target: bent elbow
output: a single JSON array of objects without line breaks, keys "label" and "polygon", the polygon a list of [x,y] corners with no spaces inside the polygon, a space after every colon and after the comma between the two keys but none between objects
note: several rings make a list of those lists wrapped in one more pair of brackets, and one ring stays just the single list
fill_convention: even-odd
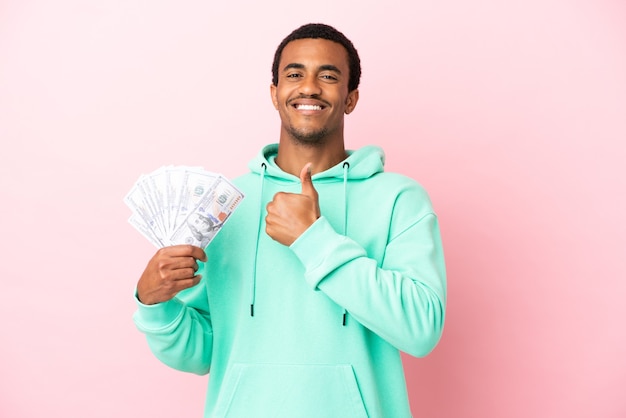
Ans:
[{"label": "bent elbow", "polygon": [[442,336],[444,326],[445,310],[442,305],[438,305],[428,317],[428,320],[424,321],[413,329],[411,342],[405,351],[406,353],[419,358],[424,357],[431,353],[438,344]]},{"label": "bent elbow", "polygon": [[202,376],[208,374],[210,370],[210,362],[200,360],[188,359],[184,358],[165,355],[161,354],[156,357],[164,364],[173,369],[180,371],[194,374]]},{"label": "bent elbow", "polygon": [[432,332],[427,335],[422,335],[416,339],[416,340],[405,352],[410,355],[416,357],[421,358],[425,357],[431,353],[438,344],[441,338],[442,330],[438,331],[433,330]]}]

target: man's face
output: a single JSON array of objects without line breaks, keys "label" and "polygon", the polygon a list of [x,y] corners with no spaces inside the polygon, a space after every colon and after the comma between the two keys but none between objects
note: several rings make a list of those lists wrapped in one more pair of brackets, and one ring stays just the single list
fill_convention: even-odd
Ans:
[{"label": "man's face", "polygon": [[354,108],[358,100],[358,90],[348,92],[349,68],[347,51],[342,45],[325,39],[300,39],[288,43],[282,52],[278,70],[278,85],[271,85],[271,93],[274,106],[279,112],[282,124],[281,132],[302,143],[317,144],[336,138],[342,140],[344,114],[350,113]]}]

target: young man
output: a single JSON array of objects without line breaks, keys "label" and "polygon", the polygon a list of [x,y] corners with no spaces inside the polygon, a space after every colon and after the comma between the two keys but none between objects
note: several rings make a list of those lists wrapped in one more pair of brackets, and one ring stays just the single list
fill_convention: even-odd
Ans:
[{"label": "young man", "polygon": [[298,28],[279,45],[275,55],[271,98],[281,120],[279,143],[265,147],[249,165],[251,172],[234,181],[247,196],[207,249],[181,245],[160,249],[149,262],[137,285],[138,308],[135,317],[136,326],[146,334],[151,349],[163,363],[180,370],[209,375],[205,417],[380,417],[399,418],[411,416],[401,360],[400,350],[418,357],[428,354],[439,341],[444,323],[446,296],[445,269],[438,224],[426,192],[414,181],[401,175],[383,172],[384,153],[373,145],[354,151],[346,150],[343,136],[344,116],[354,110],[359,98],[360,59],[352,43],[341,33],[327,25],[309,24]]}]

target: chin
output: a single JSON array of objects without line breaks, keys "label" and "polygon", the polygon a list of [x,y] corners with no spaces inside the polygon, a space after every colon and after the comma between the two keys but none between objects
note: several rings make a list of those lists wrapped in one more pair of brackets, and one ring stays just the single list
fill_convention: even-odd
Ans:
[{"label": "chin", "polygon": [[289,133],[291,137],[298,143],[312,146],[325,144],[328,132],[325,129],[313,131],[314,130],[306,130],[290,129]]}]

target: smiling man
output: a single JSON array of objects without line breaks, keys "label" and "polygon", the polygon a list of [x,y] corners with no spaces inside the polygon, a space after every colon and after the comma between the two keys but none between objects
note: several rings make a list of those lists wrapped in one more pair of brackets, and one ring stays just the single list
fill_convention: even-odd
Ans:
[{"label": "smiling man", "polygon": [[411,416],[400,352],[424,357],[437,345],[443,331],[446,299],[445,267],[437,219],[425,190],[409,177],[383,171],[384,152],[375,145],[347,151],[344,141],[344,118],[354,110],[359,99],[360,59],[351,41],[333,27],[310,23],[295,30],[276,49],[272,71],[271,98],[281,120],[278,144],[267,145],[249,164],[250,172],[234,180],[247,197],[206,249],[182,245],[160,249],[149,262],[137,284],[136,326],[146,334],[151,349],[162,362],[179,370],[210,375],[204,417],[380,417],[399,418]]},{"label": "smiling man", "polygon": [[299,145],[326,142],[342,144],[344,115],[352,112],[358,100],[358,89],[349,90],[348,83],[350,76],[347,50],[340,44],[324,39],[298,39],[288,43],[281,51],[277,79],[271,87],[272,97],[274,105],[279,112],[282,121],[281,130],[281,138],[285,135]]}]

